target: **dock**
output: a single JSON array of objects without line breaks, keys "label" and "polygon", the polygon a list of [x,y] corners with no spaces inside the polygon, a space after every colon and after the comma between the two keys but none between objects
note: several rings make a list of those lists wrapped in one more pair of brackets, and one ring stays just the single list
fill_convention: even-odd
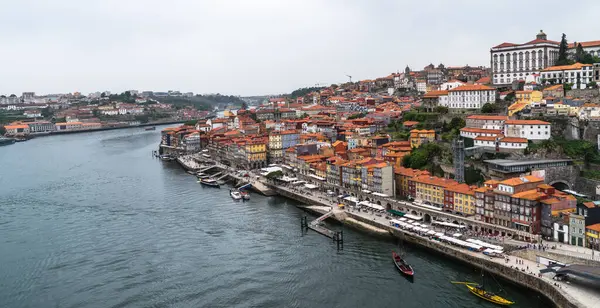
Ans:
[{"label": "dock", "polygon": [[325,227],[322,223],[328,218],[335,214],[332,208],[330,211],[319,217],[309,223],[306,216],[301,218],[301,228],[302,232],[308,229],[315,231],[315,232],[332,239],[337,245],[337,250],[343,250],[343,231],[337,231],[331,230]]}]

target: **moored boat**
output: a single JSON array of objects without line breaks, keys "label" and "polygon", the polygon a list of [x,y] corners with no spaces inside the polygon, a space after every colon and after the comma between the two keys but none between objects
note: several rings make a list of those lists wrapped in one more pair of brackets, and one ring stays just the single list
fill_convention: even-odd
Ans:
[{"label": "moored boat", "polygon": [[250,194],[248,192],[244,191],[240,191],[241,194],[243,199],[245,200],[249,200],[250,198]]},{"label": "moored boat", "polygon": [[204,178],[200,179],[200,184],[211,187],[220,188],[220,184],[215,180],[210,178]]},{"label": "moored boat", "polygon": [[473,294],[483,299],[496,304],[506,306],[514,304],[514,302],[506,299],[489,291],[485,290],[483,286],[477,283],[471,282],[451,282],[457,284],[464,284],[469,290]]},{"label": "moored boat", "polygon": [[392,255],[394,263],[396,266],[404,275],[412,277],[414,276],[414,271],[412,267],[401,257],[396,253],[397,252],[392,251]]},{"label": "moored boat", "polygon": [[156,129],[156,127],[154,126],[150,127],[146,127],[145,130],[147,131],[151,131]]},{"label": "moored boat", "polygon": [[241,200],[242,198],[242,196],[240,192],[238,191],[232,190],[231,189],[230,194],[232,198],[232,199],[237,200]]}]

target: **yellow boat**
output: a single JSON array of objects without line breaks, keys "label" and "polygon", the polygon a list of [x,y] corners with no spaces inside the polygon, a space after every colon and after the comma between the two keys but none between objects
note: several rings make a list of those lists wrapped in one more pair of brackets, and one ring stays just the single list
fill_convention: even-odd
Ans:
[{"label": "yellow boat", "polygon": [[464,282],[451,282],[457,284],[464,284],[468,288],[470,292],[479,297],[490,302],[500,305],[506,306],[514,304],[513,302],[493,293],[487,291],[483,289],[480,285],[476,283]]}]

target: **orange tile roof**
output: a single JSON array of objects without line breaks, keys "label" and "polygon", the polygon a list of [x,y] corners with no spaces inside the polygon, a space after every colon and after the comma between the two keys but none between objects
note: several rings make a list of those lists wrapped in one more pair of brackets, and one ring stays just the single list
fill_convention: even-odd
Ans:
[{"label": "orange tile roof", "polygon": [[505,137],[499,140],[502,142],[519,143],[528,143],[528,139],[524,138],[512,137]]},{"label": "orange tile roof", "polygon": [[10,125],[4,126],[6,130],[7,129],[25,129],[30,127],[27,125],[22,125],[18,124],[20,125]]},{"label": "orange tile roof", "polygon": [[506,42],[503,43],[498,45],[491,48],[496,48],[511,47],[518,46],[518,44],[517,44]]},{"label": "orange tile roof", "polygon": [[485,129],[475,128],[470,128],[466,127],[459,130],[462,132],[477,133],[484,133],[495,134],[497,135],[502,133],[502,130]]},{"label": "orange tile roof", "polygon": [[435,186],[446,187],[452,186],[457,184],[459,183],[453,180],[443,178],[427,175],[421,175],[413,178],[413,181],[419,183],[431,185]]},{"label": "orange tile roof", "polygon": [[466,84],[468,85],[463,85],[449,90],[449,92],[469,91],[481,91],[494,90],[494,91],[497,89],[488,86],[482,85],[476,85]]},{"label": "orange tile roof", "polygon": [[487,84],[491,83],[491,78],[489,77],[483,77],[474,82],[477,84]]},{"label": "orange tile roof", "polygon": [[585,202],[582,204],[588,208],[595,208],[596,206],[594,202]]},{"label": "orange tile roof", "polygon": [[[535,176],[531,176],[517,177],[508,179],[500,182],[499,184],[501,184],[511,186],[515,186],[526,183],[532,183],[543,182],[543,179]],[[523,179],[527,180],[525,181],[521,180]]]},{"label": "orange tile roof", "polygon": [[598,232],[600,232],[600,223],[596,223],[598,224],[589,225],[591,226],[586,226],[586,229],[592,230]]},{"label": "orange tile roof", "polygon": [[576,63],[571,65],[555,66],[548,67],[542,70],[542,72],[551,71],[574,70],[577,70],[582,68],[583,67],[590,67],[593,65],[589,64]]},{"label": "orange tile roof", "polygon": [[508,120],[504,123],[510,125],[550,125],[550,123],[548,122],[543,121],[539,120]]},{"label": "orange tile roof", "polygon": [[438,90],[436,91],[431,91],[426,93],[423,97],[424,98],[436,98],[440,96],[448,95],[448,90]]},{"label": "orange tile roof", "polygon": [[581,44],[582,47],[599,47],[600,45],[600,40],[595,40],[597,41],[578,42],[570,43],[568,44],[568,48],[573,48],[578,47],[574,43]]},{"label": "orange tile roof", "polygon": [[475,191],[475,188],[466,184],[457,184],[459,185],[450,186],[445,188],[445,190],[449,191],[454,192],[471,195],[474,195]]},{"label": "orange tile roof", "polygon": [[467,117],[467,119],[482,120],[507,120],[510,118],[507,116],[489,115],[471,115]]},{"label": "orange tile roof", "polygon": [[403,122],[403,125],[406,126],[411,126],[419,124],[419,122],[415,121],[407,121]]},{"label": "orange tile roof", "polygon": [[544,90],[549,91],[558,90],[562,90],[563,86],[562,84],[557,84],[559,85],[554,85],[544,89]]},{"label": "orange tile roof", "polygon": [[474,140],[483,141],[496,141],[496,138],[498,137],[492,136],[479,136],[474,139]]},{"label": "orange tile roof", "polygon": [[545,194],[537,191],[538,190],[529,190],[521,192],[512,195],[511,197],[515,198],[531,200],[536,200],[544,196],[545,196]]}]

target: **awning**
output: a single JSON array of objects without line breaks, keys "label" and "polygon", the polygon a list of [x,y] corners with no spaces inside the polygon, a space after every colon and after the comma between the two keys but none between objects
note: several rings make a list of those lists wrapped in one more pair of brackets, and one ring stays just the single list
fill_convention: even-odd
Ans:
[{"label": "awning", "polygon": [[309,189],[314,189],[318,187],[318,186],[311,184],[305,184],[304,186]]},{"label": "awning", "polygon": [[324,181],[326,180],[325,178],[314,175],[310,174],[312,175],[308,175],[311,177],[316,179],[320,181]]},{"label": "awning", "polygon": [[338,207],[344,207],[345,205],[340,203],[339,205],[338,203]]},{"label": "awning", "polygon": [[403,216],[406,214],[404,213],[403,212],[391,209],[389,209],[388,212],[395,215],[399,216]]},{"label": "awning", "polygon": [[371,194],[377,196],[382,197],[389,197],[388,195],[376,192],[374,192]]},{"label": "awning", "polygon": [[459,233],[456,233],[452,236],[456,238],[457,238],[463,235]]},{"label": "awning", "polygon": [[410,214],[405,214],[404,217],[415,220],[422,220],[422,217],[417,216]]},{"label": "awning", "polygon": [[362,192],[368,194],[372,192],[368,190],[362,190]]}]

